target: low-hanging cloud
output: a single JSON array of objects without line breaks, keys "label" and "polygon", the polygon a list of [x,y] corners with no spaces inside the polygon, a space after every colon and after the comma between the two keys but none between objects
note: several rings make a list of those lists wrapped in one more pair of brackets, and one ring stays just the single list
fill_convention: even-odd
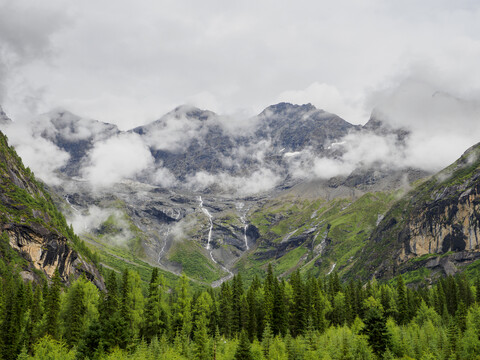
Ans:
[{"label": "low-hanging cloud", "polygon": [[117,246],[125,246],[129,240],[134,237],[130,229],[130,225],[126,219],[124,214],[119,210],[110,208],[106,209],[96,206],[91,206],[84,211],[74,211],[67,220],[72,226],[74,230],[77,234],[102,232],[102,225],[109,220],[115,228],[113,233],[107,231],[103,240]]},{"label": "low-hanging cloud", "polygon": [[405,155],[404,161],[407,165],[433,171],[437,171],[455,161],[466,149],[480,141],[480,100],[475,96],[476,92],[472,91],[469,96],[456,96],[457,89],[442,78],[441,74],[437,74],[434,79],[423,76],[405,79],[392,89],[375,94],[373,101],[377,104],[376,109],[379,118],[394,127],[402,127],[411,132],[406,140]]},{"label": "low-hanging cloud", "polygon": [[269,169],[259,169],[246,176],[234,176],[227,173],[212,174],[204,171],[200,171],[188,177],[187,178],[184,186],[195,191],[203,191],[211,187],[216,186],[220,187],[221,190],[238,195],[243,196],[267,191],[272,189],[281,182],[282,177],[278,174]]},{"label": "low-hanging cloud", "polygon": [[110,124],[106,124],[95,120],[81,117],[74,114],[64,109],[56,109],[36,117],[32,123],[32,131],[37,136],[42,136],[53,140],[58,137],[67,141],[72,142],[87,140],[98,141],[103,140],[117,133],[119,129],[115,126]]},{"label": "low-hanging cloud", "polygon": [[128,133],[116,136],[104,141],[97,143],[94,148],[90,151],[88,158],[88,163],[82,170],[83,175],[93,186],[104,187],[109,186],[119,182],[124,179],[131,178],[153,165],[154,160],[147,145],[143,141],[138,134]]},{"label": "low-hanging cloud", "polygon": [[71,156],[51,142],[41,137],[31,135],[31,123],[13,122],[6,126],[3,130],[7,135],[9,139],[9,143],[14,146],[16,151],[22,159],[23,163],[31,169],[39,179],[50,185],[59,185],[61,181],[58,175],[61,168],[66,165]]},{"label": "low-hanging cloud", "polygon": [[[194,117],[188,116],[188,112],[195,109],[189,106],[183,106],[169,113],[154,123],[147,127],[147,131],[145,136],[147,144],[155,149],[176,152],[183,150],[194,139],[201,139],[208,131],[208,127],[210,123],[207,114],[207,119],[201,120]],[[211,113],[212,117],[215,114]]]}]

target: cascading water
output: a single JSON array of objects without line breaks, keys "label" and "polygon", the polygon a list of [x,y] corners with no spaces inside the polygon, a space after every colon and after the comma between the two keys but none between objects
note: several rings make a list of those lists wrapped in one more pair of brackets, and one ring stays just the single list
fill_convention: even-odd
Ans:
[{"label": "cascading water", "polygon": [[206,249],[211,251],[209,251],[209,253],[211,260],[222,268],[222,270],[228,273],[228,275],[213,283],[212,282],[212,287],[216,287],[220,286],[223,282],[228,280],[233,277],[233,273],[228,269],[224,266],[218,263],[213,256],[213,250],[210,245],[212,235],[213,227],[213,223],[212,216],[209,212],[203,205],[203,200],[201,196],[199,196],[198,199],[201,208],[203,213],[208,217],[210,225],[207,242],[207,246]]},{"label": "cascading water", "polygon": [[[208,217],[210,225],[207,242],[207,250],[210,250],[210,243],[212,234],[213,226],[212,216],[209,212],[204,206],[203,208],[203,201],[201,196],[199,196],[198,199],[200,203],[200,207],[205,215]],[[210,254],[214,262],[217,263],[213,258],[212,254]]]},{"label": "cascading water", "polygon": [[[248,208],[241,217],[240,215],[240,219],[242,223],[244,226],[244,241],[246,250],[250,250],[249,249],[247,234],[248,223],[247,222],[246,217],[248,210]],[[237,210],[240,211],[243,209],[244,205],[244,203],[237,203],[236,206]]]},{"label": "cascading water", "polygon": [[[80,212],[74,205],[70,203],[69,199],[69,195],[68,194],[64,196],[65,200],[70,207],[78,214],[80,214]],[[85,221],[83,221],[83,225],[86,232],[87,230],[87,225]]]},{"label": "cascading water", "polygon": [[79,211],[76,207],[71,204],[69,200],[69,195],[67,195],[69,194],[65,195],[65,199],[68,205],[70,205],[70,206],[74,211],[78,213]]},{"label": "cascading water", "polygon": [[249,250],[248,240],[247,236],[247,232],[248,224],[246,220],[246,213],[240,218],[244,226],[244,239],[246,250]]},{"label": "cascading water", "polygon": [[167,242],[170,231],[170,229],[168,229],[166,234],[165,235],[164,241],[161,249],[159,254],[157,262],[160,264],[161,259],[165,249]]}]

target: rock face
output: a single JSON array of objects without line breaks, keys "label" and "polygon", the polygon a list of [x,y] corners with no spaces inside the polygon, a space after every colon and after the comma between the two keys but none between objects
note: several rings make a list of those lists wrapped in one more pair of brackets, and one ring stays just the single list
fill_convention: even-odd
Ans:
[{"label": "rock face", "polygon": [[104,285],[102,277],[94,265],[84,260],[69,244],[66,238],[54,233],[44,232],[40,235],[37,230],[27,226],[20,226],[13,224],[4,224],[0,229],[8,234],[10,246],[19,252],[21,256],[31,263],[34,269],[38,270],[44,273],[48,278],[52,278],[57,268],[63,282],[67,283],[81,275],[83,275],[100,289],[104,290]]},{"label": "rock face", "polygon": [[420,256],[425,254],[438,253],[445,253],[450,251],[479,250],[480,242],[480,210],[479,206],[480,202],[480,182],[461,194],[460,197],[449,197],[449,192],[456,191],[451,188],[444,189],[446,193],[440,195],[438,199],[430,204],[408,222],[404,232],[402,236],[405,242],[405,253]]},{"label": "rock face", "polygon": [[371,240],[357,266],[366,266],[368,270],[380,277],[387,277],[419,267],[417,259],[421,257],[429,260],[419,262],[429,268],[441,268],[446,275],[458,271],[456,263],[469,263],[480,257],[480,143],[471,148],[456,162],[412,191],[391,208],[372,235]]},{"label": "rock face", "polygon": [[27,260],[29,265],[23,269],[24,278],[36,278],[34,269],[43,273],[49,278],[53,277],[54,271],[58,268],[62,280],[66,283],[83,274],[100,288],[104,289],[103,280],[96,267],[83,256],[74,250],[75,245],[73,240],[79,241],[67,225],[63,216],[55,207],[50,197],[41,184],[37,182],[29,169],[25,169],[14,149],[8,146],[5,136],[0,132],[0,229],[8,238],[10,246],[19,252],[22,257]]}]

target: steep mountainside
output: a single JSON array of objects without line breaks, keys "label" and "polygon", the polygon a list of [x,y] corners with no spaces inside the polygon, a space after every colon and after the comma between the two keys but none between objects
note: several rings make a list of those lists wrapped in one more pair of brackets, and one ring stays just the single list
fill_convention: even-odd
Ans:
[{"label": "steep mountainside", "polygon": [[3,240],[8,240],[9,245],[19,253],[26,261],[21,261],[22,275],[26,278],[33,279],[38,276],[46,276],[51,278],[57,268],[63,281],[67,282],[83,274],[100,288],[103,288],[103,280],[92,261],[92,255],[81,241],[74,234],[72,228],[68,226],[63,216],[54,205],[50,196],[36,179],[30,169],[25,167],[13,148],[8,145],[6,137],[0,132],[0,229],[3,233]]},{"label": "steep mountainside", "polygon": [[[327,273],[334,265],[342,269],[349,268],[377,222],[393,201],[392,194],[398,189],[425,176],[426,172],[358,160],[346,164],[348,171],[340,171],[341,175],[328,178],[322,172],[324,167],[342,167],[344,154],[356,155],[357,139],[365,137],[372,144],[384,137],[401,151],[409,132],[390,128],[374,117],[365,126],[353,125],[335,115],[308,105],[281,103],[267,108],[260,114],[241,124],[212,112],[182,105],[153,123],[124,132],[111,125],[78,117],[65,111],[55,111],[45,115],[33,124],[35,133],[70,154],[70,160],[61,171],[62,183],[53,188],[59,196],[57,203],[85,240],[110,255],[100,258],[111,265],[117,255],[115,248],[176,274],[182,272],[199,281],[218,284],[219,280],[231,277],[234,270],[252,273],[271,261],[276,264],[275,273],[287,275],[296,267],[316,274]],[[102,164],[112,172],[123,166],[120,160],[110,169],[110,162],[95,162],[99,153],[108,154],[131,141],[143,149],[142,156],[147,157],[149,166],[122,181],[106,187],[96,187],[83,178],[85,167]],[[344,230],[352,218],[357,219],[352,229]],[[350,213],[351,209],[365,212],[359,216]],[[315,165],[319,159],[327,164]]]},{"label": "steep mountainside", "polygon": [[480,257],[480,144],[477,144],[464,153],[462,157],[452,165],[418,186],[395,204],[372,234],[370,241],[354,267],[352,274],[360,274],[364,277],[373,276],[388,278],[408,271],[417,270],[422,271],[424,276],[431,277],[438,273],[453,274]]}]

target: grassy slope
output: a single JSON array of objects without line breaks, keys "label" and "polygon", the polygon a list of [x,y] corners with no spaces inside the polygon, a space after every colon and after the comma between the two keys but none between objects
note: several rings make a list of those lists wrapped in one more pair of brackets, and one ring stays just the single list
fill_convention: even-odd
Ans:
[{"label": "grassy slope", "polygon": [[[327,273],[334,263],[341,273],[349,266],[351,260],[364,245],[375,226],[379,216],[385,213],[396,198],[395,194],[377,192],[373,194],[369,193],[355,200],[347,199],[336,199],[328,202],[321,200],[309,201],[287,200],[283,199],[270,202],[262,208],[255,211],[250,218],[251,223],[259,229],[261,237],[255,250],[237,264],[237,269],[245,274],[246,278],[252,278],[254,274],[263,276],[268,261],[261,257],[263,253],[271,253],[288,235],[292,238],[306,232],[305,241],[295,248],[290,250],[284,255],[271,260],[276,275],[287,275],[296,268],[300,268],[304,273],[311,273],[316,276]],[[323,240],[326,245],[324,251],[319,255],[318,249]]]}]

